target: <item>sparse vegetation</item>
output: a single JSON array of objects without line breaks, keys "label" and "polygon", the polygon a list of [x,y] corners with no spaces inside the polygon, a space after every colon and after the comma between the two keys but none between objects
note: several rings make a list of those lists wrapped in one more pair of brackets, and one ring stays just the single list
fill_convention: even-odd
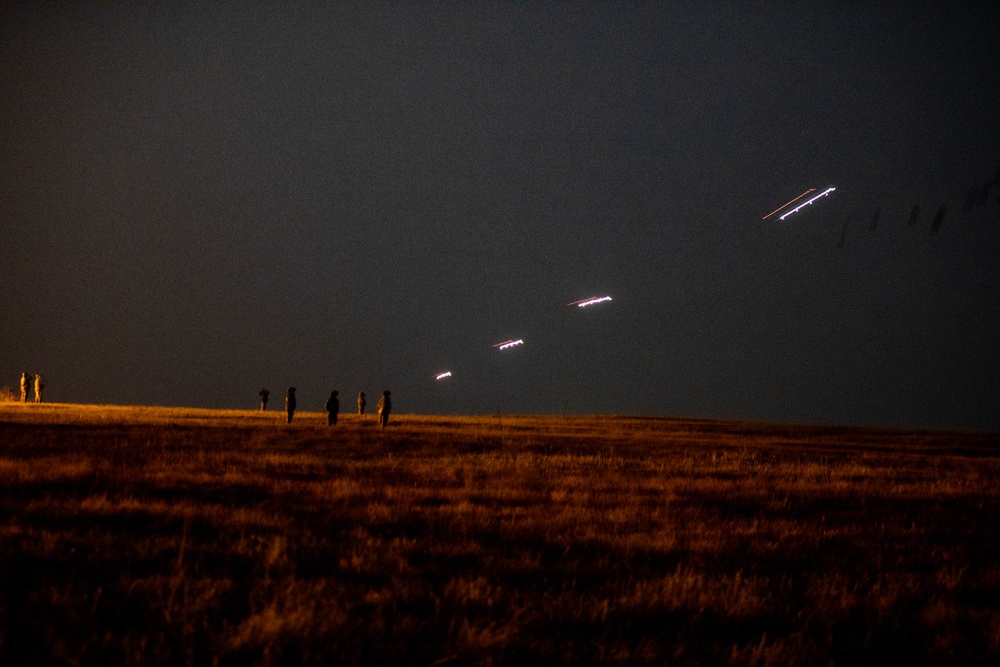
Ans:
[{"label": "sparse vegetation", "polygon": [[330,429],[320,413],[301,413],[287,426],[282,413],[17,403],[0,405],[0,664],[211,665],[439,664],[724,664],[737,665],[868,664],[996,664],[1000,657],[1000,441],[992,435],[892,431],[615,417],[400,417],[384,432],[350,414]]}]

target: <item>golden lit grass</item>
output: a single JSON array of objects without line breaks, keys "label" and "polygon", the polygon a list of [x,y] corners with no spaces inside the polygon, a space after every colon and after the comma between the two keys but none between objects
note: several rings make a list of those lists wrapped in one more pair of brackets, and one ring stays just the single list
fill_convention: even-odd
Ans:
[{"label": "golden lit grass", "polygon": [[994,664],[1000,656],[1000,534],[996,526],[1000,445],[996,436],[613,417],[396,417],[385,431],[351,414],[329,429],[321,413],[299,413],[289,426],[280,412],[9,404],[0,406],[0,664],[644,664]]}]

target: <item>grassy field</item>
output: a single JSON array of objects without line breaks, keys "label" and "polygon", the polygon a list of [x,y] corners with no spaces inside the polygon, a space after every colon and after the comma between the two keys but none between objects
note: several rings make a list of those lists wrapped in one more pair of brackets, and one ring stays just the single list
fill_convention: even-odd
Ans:
[{"label": "grassy field", "polygon": [[322,413],[300,413],[290,426],[275,412],[1,403],[0,413],[0,665],[650,664],[693,665],[1000,664],[1000,438],[996,435],[890,431],[626,417],[396,417],[385,431],[350,414],[329,428]]}]

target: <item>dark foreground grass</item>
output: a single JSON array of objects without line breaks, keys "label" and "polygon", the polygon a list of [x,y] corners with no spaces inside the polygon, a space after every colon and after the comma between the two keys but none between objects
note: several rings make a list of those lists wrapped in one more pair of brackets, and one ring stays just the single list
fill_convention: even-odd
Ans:
[{"label": "dark foreground grass", "polygon": [[803,665],[808,664],[998,664],[1000,660],[1000,443],[995,436],[626,418],[445,418],[402,416],[385,432],[351,415],[329,429],[322,415],[305,413],[288,427],[277,413],[0,403],[0,665],[651,664]]}]

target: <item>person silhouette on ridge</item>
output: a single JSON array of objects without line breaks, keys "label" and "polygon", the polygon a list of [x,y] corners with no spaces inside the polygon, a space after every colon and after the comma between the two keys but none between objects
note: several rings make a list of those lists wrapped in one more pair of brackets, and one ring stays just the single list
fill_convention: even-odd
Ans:
[{"label": "person silhouette on ridge", "polygon": [[339,410],[339,406],[338,391],[332,391],[328,400],[327,401],[325,406],[328,413],[328,425],[335,425],[337,422],[337,418]]},{"label": "person silhouette on ridge", "polygon": [[287,423],[291,424],[296,407],[296,394],[295,396],[296,388],[294,387],[289,387],[285,400],[287,415]]},{"label": "person silhouette on ridge", "polygon": [[377,407],[379,428],[384,427],[388,424],[389,416],[391,412],[390,390],[385,390],[379,400]]}]

